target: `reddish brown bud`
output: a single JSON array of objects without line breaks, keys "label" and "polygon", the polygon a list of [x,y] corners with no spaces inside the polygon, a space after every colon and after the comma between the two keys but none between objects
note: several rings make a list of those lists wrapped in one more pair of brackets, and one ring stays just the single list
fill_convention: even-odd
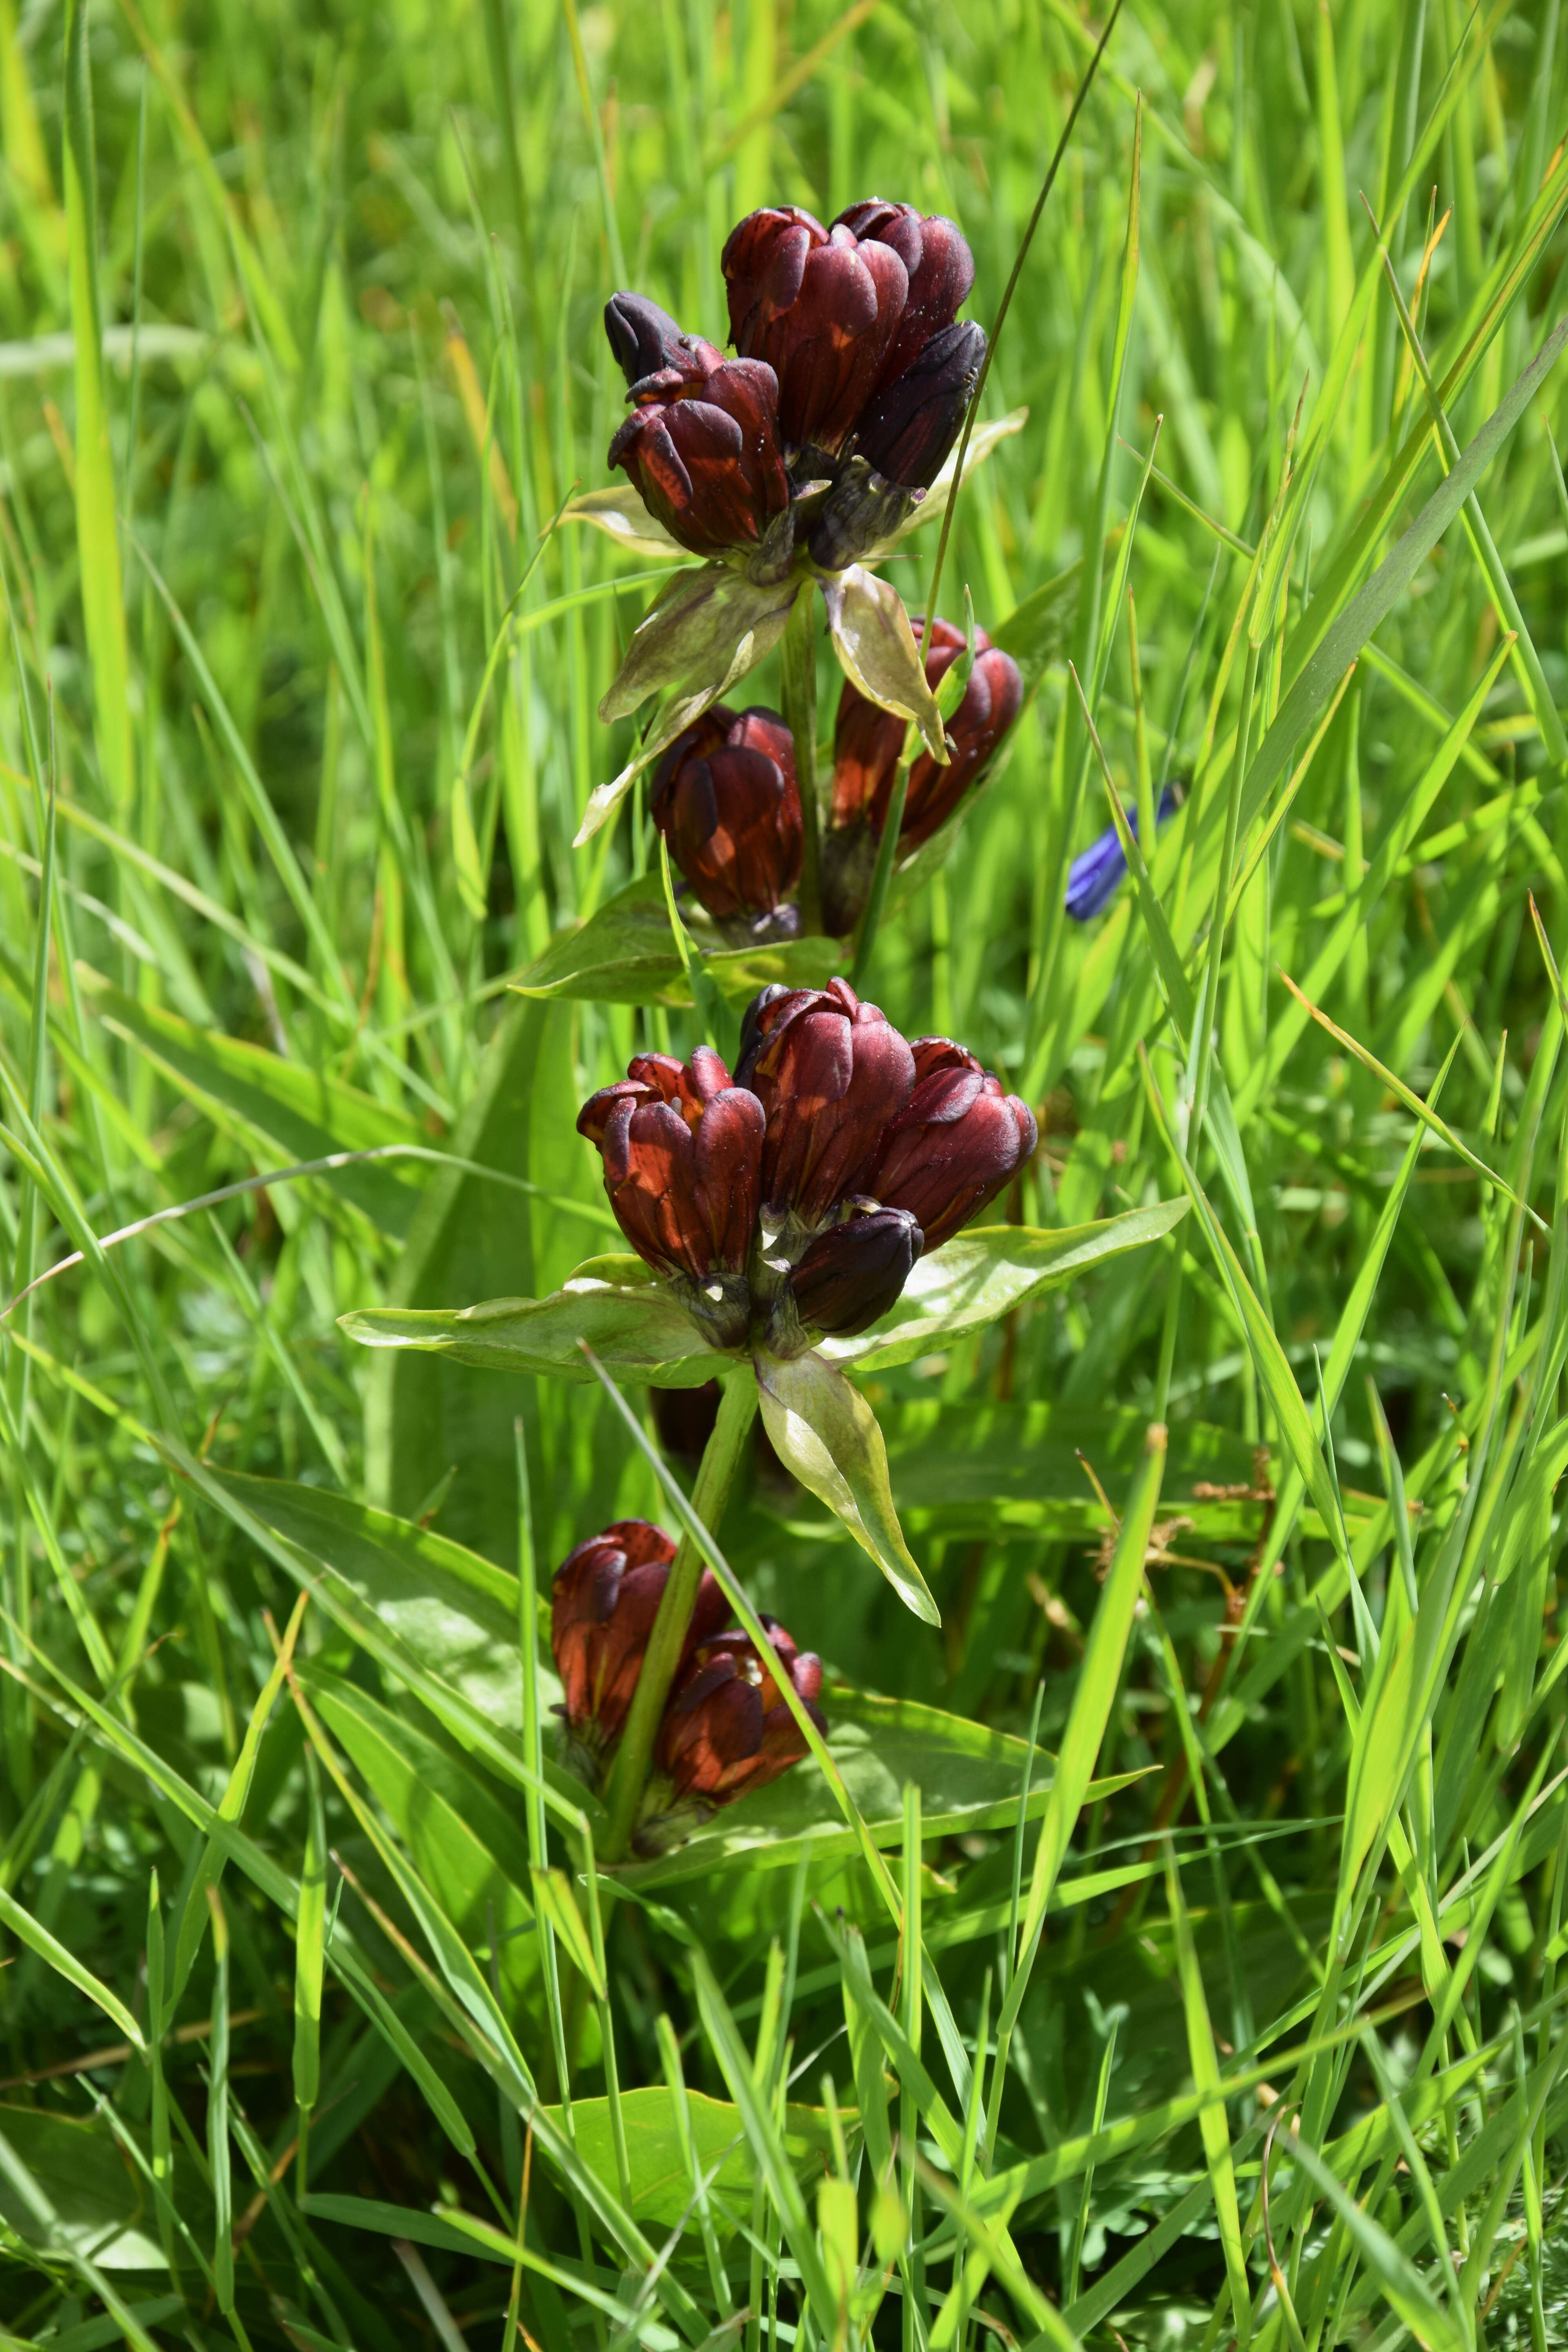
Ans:
[{"label": "reddish brown bud", "polygon": [[634,385],[637,406],[610,444],[608,463],[625,468],[651,513],[681,545],[702,556],[758,545],[772,521],[788,509],[790,492],[776,430],[777,387],[772,368],[749,359],[725,362],[697,338],[681,338],[688,349]]},{"label": "reddish brown bud", "polygon": [[969,247],[954,223],[942,215],[921,216],[912,205],[868,198],[840,213],[833,226],[847,227],[858,239],[876,239],[896,251],[905,266],[909,286],[904,308],[883,365],[878,389],[884,389],[910,366],[933,337],[951,325],[973,286],[974,264]]},{"label": "reddish brown bud", "polygon": [[[594,1779],[601,1760],[621,1736],[677,1546],[657,1525],[636,1519],[615,1524],[575,1548],[556,1572],[552,1584],[552,1644],[563,1688],[564,1718],[575,1759]],[[704,1570],[682,1656],[683,1662],[723,1624],[730,1612],[715,1578]]]},{"label": "reddish brown bud", "polygon": [[[819,1730],[826,1727],[816,1704],[822,1679],[821,1661],[813,1654],[802,1654],[783,1626],[764,1616],[770,1651],[761,1654],[744,1633],[720,1633],[698,1644],[667,1706],[656,1752],[658,1769],[668,1781],[676,1807],[693,1807],[700,1816],[770,1782],[807,1752],[805,1739],[784,1699],[779,1681],[785,1674]],[[656,1822],[652,1839],[639,1836],[639,1844],[660,1843]]]},{"label": "reddish brown bud", "polygon": [[[1022,679],[1016,662],[977,628],[975,662],[963,700],[945,724],[953,754],[944,768],[923,753],[910,771],[900,844],[906,851],[917,848],[937,830],[988,763],[1022,707]],[[847,829],[868,818],[879,836],[884,823],[905,730],[903,722],[868,701],[847,680],[841,693],[836,729],[832,824]],[[965,646],[964,632],[940,617],[934,624],[923,667],[933,689]],[[925,623],[917,616],[911,624],[918,639],[924,643]]]},{"label": "reddish brown bud", "polygon": [[874,1200],[855,1201],[848,1220],[818,1235],[806,1248],[788,1276],[788,1290],[803,1333],[848,1338],[868,1328],[895,1304],[922,1248],[922,1232],[915,1218],[903,1208],[879,1206]]},{"label": "reddish brown bud", "polygon": [[705,908],[718,919],[773,915],[799,879],[802,854],[802,814],[795,778],[793,739],[778,714],[760,708],[738,715],[721,707],[711,709],[675,740],[655,772],[651,812],[680,870]]},{"label": "reddish brown bud", "polygon": [[905,265],[892,247],[840,225],[829,233],[813,215],[795,206],[752,213],[734,228],[721,257],[727,285],[732,339],[740,352],[772,365],[779,385],[778,413],[784,443],[793,450],[810,445],[832,454],[841,447],[879,382],[905,307],[909,280]]},{"label": "reddish brown bud", "polygon": [[890,483],[907,489],[928,488],[935,479],[956,438],[983,364],[987,342],[983,329],[972,322],[961,322],[938,331],[911,361],[907,368],[876,394],[862,415],[856,441],[857,453]]},{"label": "reddish brown bud", "polygon": [[626,1080],[599,1091],[580,1112],[577,1128],[602,1151],[606,1193],[626,1237],[644,1261],[673,1283],[688,1310],[717,1347],[736,1348],[745,1339],[751,1304],[744,1272],[758,1211],[764,1114],[755,1097],[732,1084],[721,1056],[703,1045],[685,1066],[666,1055],[634,1056]]},{"label": "reddish brown bud", "polygon": [[646,379],[673,367],[679,382],[704,380],[723,363],[722,353],[702,338],[687,334],[674,319],[648,299],[632,292],[617,292],[605,307],[605,331],[616,362],[635,394]]},{"label": "reddish brown bud", "polygon": [[909,1101],[886,1135],[865,1187],[885,1207],[909,1211],[924,1234],[926,1251],[937,1250],[1001,1192],[1037,1150],[1037,1131],[1033,1113],[1019,1097],[1005,1095],[1000,1082],[964,1048],[944,1038],[924,1038],[912,1045],[917,1081]]},{"label": "reddish brown bud", "polygon": [[842,1199],[868,1189],[857,1179],[913,1090],[914,1065],[909,1045],[876,1006],[862,1003],[846,982],[835,978],[826,990],[763,990],[749,1008],[742,1032],[740,1080],[758,1097],[766,1114],[762,1189],[764,1204],[778,1216],[792,1209],[806,1224],[820,1223]]}]

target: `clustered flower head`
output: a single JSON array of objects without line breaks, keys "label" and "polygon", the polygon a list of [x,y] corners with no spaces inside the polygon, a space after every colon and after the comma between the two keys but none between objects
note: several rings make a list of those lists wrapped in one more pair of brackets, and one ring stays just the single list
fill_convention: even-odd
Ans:
[{"label": "clustered flower head", "polygon": [[747,1009],[734,1079],[715,1052],[700,1046],[685,1066],[658,1055],[634,1057],[626,1080],[598,1091],[583,1109],[577,1126],[602,1151],[607,1196],[631,1247],[670,1284],[706,1336],[720,1349],[763,1348],[778,1358],[795,1357],[824,1338],[864,1331],[895,1304],[921,1254],[941,1247],[999,1194],[1037,1150],[1034,1114],[962,1046],[945,1038],[906,1039],[841,978],[820,989],[764,988]]},{"label": "clustered flower head", "polygon": [[634,408],[612,443],[608,461],[626,469],[651,513],[690,551],[742,560],[758,579],[784,578],[801,551],[821,571],[842,570],[898,528],[935,478],[953,444],[985,355],[984,330],[955,316],[973,285],[974,261],[952,222],[875,198],[850,206],[827,228],[799,206],[768,207],[751,214],[733,229],[721,256],[736,360],[729,361],[641,295],[617,292],[605,309],[606,331]]},{"label": "clustered flower head", "polygon": [[717,1347],[742,1345],[751,1320],[746,1273],[758,1203],[758,1170],[765,1124],[762,1106],[749,1091],[734,1086],[718,1053],[700,1045],[686,1065],[658,1053],[633,1056],[626,1080],[599,1090],[579,1114],[578,1128],[601,1151],[606,1193],[623,1231],[639,1255],[674,1286],[689,1311]]},{"label": "clustered flower head", "polygon": [[[842,934],[854,928],[868,888],[904,740],[904,722],[868,700],[847,679],[841,693],[834,738],[831,826],[826,847],[826,914],[828,930]],[[1016,662],[977,627],[974,663],[959,706],[945,724],[952,757],[941,767],[925,752],[910,767],[898,843],[905,854],[919,848],[937,832],[987,768],[1023,706],[1023,680]],[[940,616],[930,626],[918,615],[910,625],[921,646],[926,680],[933,689],[965,648],[965,632]]]},{"label": "clustered flower head", "polygon": [[656,305],[637,295],[617,294],[605,310],[611,346],[628,380],[632,412],[611,442],[607,462],[626,470],[649,512],[689,551],[704,555],[760,549],[789,509],[791,493],[776,434],[776,383],[771,368],[745,360],[729,362],[704,339],[687,335]]},{"label": "clustered flower head", "polygon": [[738,714],[715,705],[677,738],[655,770],[650,810],[674,860],[701,903],[719,922],[737,922],[755,936],[787,937],[798,929],[798,909],[786,902],[800,878],[804,827],[791,733],[776,712],[756,707]]},{"label": "clustered flower head", "polygon": [[[748,1635],[730,1625],[730,1607],[713,1575],[705,1570],[655,1743],[654,1769],[633,1843],[639,1854],[653,1854],[700,1825],[715,1810],[773,1780],[807,1752],[803,1735],[781,1692],[785,1676],[820,1730],[826,1722],[816,1704],[822,1683],[821,1660],[801,1650],[776,1620],[762,1618],[770,1649],[761,1654]],[[552,1643],[561,1683],[564,1761],[592,1786],[601,1785],[623,1732],[677,1547],[664,1530],[645,1520],[616,1522],[574,1549],[556,1572],[552,1586]]]},{"label": "clustered flower head", "polygon": [[[651,810],[675,863],[702,906],[740,940],[789,938],[799,930],[799,914],[790,897],[799,882],[802,858],[802,816],[792,735],[777,713],[758,708],[738,714],[715,706],[676,738],[655,770]],[[865,905],[905,735],[904,722],[868,700],[846,678],[836,721],[830,826],[825,845],[824,913],[827,931],[840,937],[852,931]],[[1015,659],[976,628],[976,658],[962,699],[946,724],[952,758],[941,767],[925,752],[911,766],[898,840],[900,853],[910,854],[932,837],[988,769],[1023,707],[1023,680]],[[926,640],[925,623],[917,617],[911,625],[924,650],[924,674],[933,689],[966,646],[963,630],[939,617]]]}]

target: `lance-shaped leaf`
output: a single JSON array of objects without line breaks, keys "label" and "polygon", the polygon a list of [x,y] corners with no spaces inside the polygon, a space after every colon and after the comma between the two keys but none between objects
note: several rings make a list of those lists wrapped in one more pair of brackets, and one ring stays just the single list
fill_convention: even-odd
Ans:
[{"label": "lance-shaped leaf", "polygon": [[627,480],[583,494],[570,501],[563,511],[562,520],[589,523],[605,533],[619,548],[640,557],[688,562],[689,555],[647,511],[637,488]]},{"label": "lance-shaped leaf", "polygon": [[823,583],[830,629],[837,656],[850,681],[870,701],[918,727],[928,751],[938,764],[947,764],[948,755],[942,715],[925,673],[905,607],[896,590],[857,563]]},{"label": "lance-shaped leaf", "polygon": [[668,705],[623,772],[592,793],[574,845],[583,846],[613,814],[637,775],[772,649],[783,634],[795,589],[791,582],[759,587],[731,567],[716,562],[678,575],[661,593],[632,639],[619,674],[600,705],[599,715],[606,724],[629,715],[652,693],[679,684],[685,688]]},{"label": "lance-shaped leaf", "polygon": [[[563,997],[605,1003],[690,1004],[691,991],[674,948],[659,876],[656,870],[636,878],[605,902],[584,924],[558,932],[543,953],[514,984],[521,994],[540,998]],[[814,936],[737,947],[700,905],[689,898],[681,901],[681,919],[702,954],[704,967],[727,997],[743,1001],[771,982],[795,987],[824,985],[842,961],[842,950],[827,939]]]},{"label": "lance-shaped leaf", "polygon": [[630,715],[653,693],[688,680],[693,685],[730,675],[736,650],[749,632],[764,629],[776,617],[777,628],[752,657],[758,660],[782,632],[795,592],[792,582],[758,587],[734,568],[715,561],[677,576],[662,589],[634,634],[616,678],[601,701],[598,716],[607,725]]},{"label": "lance-shaped leaf", "polygon": [[911,1612],[929,1623],[941,1624],[940,1613],[905,1541],[892,1501],[884,1442],[876,1418],[866,1400],[819,1353],[809,1352],[784,1362],[760,1351],[755,1360],[763,1419],[770,1440],[785,1467],[839,1517],[874,1559]]},{"label": "lance-shaped leaf", "polygon": [[345,1335],[367,1346],[436,1350],[477,1366],[582,1381],[594,1378],[578,1343],[584,1339],[616,1378],[667,1387],[700,1387],[733,1360],[708,1344],[668,1289],[634,1255],[611,1255],[585,1262],[556,1293],[543,1299],[503,1298],[454,1310],[364,1309],[339,1318]]},{"label": "lance-shaped leaf", "polygon": [[983,1328],[1021,1303],[1107,1259],[1161,1238],[1186,1214],[1186,1202],[1178,1198],[1089,1224],[1052,1231],[1016,1226],[996,1226],[967,1231],[918,1262],[896,1306],[873,1330],[853,1339],[824,1340],[819,1351],[836,1364],[858,1370],[880,1370],[910,1361],[958,1335]]}]

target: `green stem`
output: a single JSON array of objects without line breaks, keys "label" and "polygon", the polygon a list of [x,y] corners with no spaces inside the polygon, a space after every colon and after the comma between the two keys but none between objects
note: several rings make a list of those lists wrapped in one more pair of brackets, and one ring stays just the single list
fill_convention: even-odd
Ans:
[{"label": "green stem", "polygon": [[1200,990],[1193,1042],[1193,1087],[1187,1145],[1188,1162],[1194,1167],[1206,1107],[1215,1029],[1218,1020],[1221,975],[1237,836],[1241,794],[1249,752],[1251,715],[1261,648],[1256,632],[1249,636],[1228,794],[1223,849],[1206,962]]},{"label": "green stem", "polygon": [[783,715],[794,739],[795,768],[803,820],[803,853],[799,903],[803,927],[809,935],[823,932],[821,871],[822,817],[816,768],[816,582],[807,579],[796,593],[781,646]]},{"label": "green stem", "polygon": [[911,763],[920,742],[913,724],[907,728],[903,748],[894,779],[881,835],[870,890],[863,919],[853,968],[853,985],[859,987],[868,970],[889,894],[904,814]]},{"label": "green stem", "polygon": [[[609,1827],[603,1858],[608,1863],[622,1860],[629,1848],[665,1704],[679,1662],[696,1600],[704,1563],[701,1550],[690,1536],[683,1532],[656,1618],[614,1769],[609,1792]],[[723,1382],[717,1422],[705,1449],[691,1497],[693,1513],[711,1535],[718,1530],[743,1445],[758,1407],[759,1392],[750,1363],[736,1368]]]}]

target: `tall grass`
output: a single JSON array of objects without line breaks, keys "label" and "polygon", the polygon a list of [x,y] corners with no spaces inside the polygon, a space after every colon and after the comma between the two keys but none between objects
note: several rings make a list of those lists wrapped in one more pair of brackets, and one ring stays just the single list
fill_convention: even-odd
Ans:
[{"label": "tall grass", "polygon": [[[575,1108],[640,1045],[698,1042],[691,1008],[516,997],[507,984],[650,856],[643,806],[574,851],[585,802],[627,751],[595,714],[653,579],[561,509],[600,483],[622,392],[597,314],[628,283],[719,338],[722,236],[753,205],[905,196],[963,223],[989,320],[1099,24],[1056,0],[341,8],[0,4],[0,2342],[92,2347],[700,2344],[1302,2346],[1566,2342],[1568,1816],[1556,1487],[1567,1463],[1568,492],[1562,463],[1568,53],[1556,0],[1291,0],[1226,10],[1128,0],[1019,285],[985,404],[1029,413],[962,494],[942,596],[1015,647],[1035,690],[1004,774],[975,802],[950,862],[881,927],[866,987],[906,1031],[952,1030],[1042,1108],[1043,1148],[1006,1213],[1048,1226],[1185,1195],[1175,1230],[994,1329],[871,1382],[900,1514],[945,1621],[919,1627],[822,1510],[758,1457],[717,1535],[745,1591],[826,1657],[833,1784],[810,1762],[658,1864],[602,1872],[581,1795],[554,1768],[540,1592],[572,1542],[630,1512],[673,1519],[643,1392],[625,1399],[346,1347],[340,1313],[542,1294],[605,1242],[608,1221]],[[1062,912],[1070,856],[1178,775],[1185,807],[1096,925]],[[104,1247],[120,1228],[233,1186],[223,1200]],[[890,572],[918,607],[934,546]]]}]

